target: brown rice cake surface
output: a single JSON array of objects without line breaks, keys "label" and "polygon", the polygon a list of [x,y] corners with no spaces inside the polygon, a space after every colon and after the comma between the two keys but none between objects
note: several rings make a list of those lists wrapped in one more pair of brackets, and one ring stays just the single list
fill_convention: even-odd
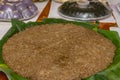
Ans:
[{"label": "brown rice cake surface", "polygon": [[16,34],[7,41],[3,47],[3,58],[7,65],[11,67],[14,71],[23,76],[29,78],[33,80],[78,80],[92,75],[107,68],[112,62],[114,55],[115,47],[110,40],[107,39],[102,35],[92,30],[90,30],[86,28],[72,24],[45,24],[47,25],[42,25],[29,28],[23,31]]}]

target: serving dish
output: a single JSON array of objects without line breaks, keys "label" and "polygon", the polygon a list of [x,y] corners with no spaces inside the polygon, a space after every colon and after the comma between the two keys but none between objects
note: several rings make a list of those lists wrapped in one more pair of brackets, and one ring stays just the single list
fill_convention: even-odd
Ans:
[{"label": "serving dish", "polygon": [[83,21],[89,21],[100,20],[105,18],[109,18],[107,17],[111,16],[112,12],[112,9],[108,6],[99,1],[89,1],[89,5],[87,2],[88,6],[87,4],[86,7],[82,7],[79,3],[78,5],[78,2],[74,1],[68,1],[64,3],[58,8],[58,14],[63,17],[74,20]]},{"label": "serving dish", "polygon": [[33,4],[32,0],[2,0],[4,1],[0,1],[0,21],[9,21],[14,18],[15,19],[23,20],[27,20],[31,18],[32,18],[37,15],[38,11],[38,9],[34,3]]},{"label": "serving dish", "polygon": [[32,22],[24,23],[24,22],[13,19],[12,20],[12,26],[11,28],[6,34],[3,38],[4,39],[0,40],[0,71],[2,71],[7,74],[8,77],[9,75],[9,79],[12,80],[30,80],[28,79],[23,77],[17,74],[9,68],[10,67],[5,64],[3,59],[2,58],[2,48],[5,42],[11,37],[15,34],[26,29],[27,28],[37,25],[47,24],[60,23],[72,23],[74,24],[83,26],[92,30],[94,30],[103,35],[107,38],[111,40],[116,47],[116,52],[115,52],[116,54],[113,60],[113,63],[109,66],[108,67],[108,68],[94,75],[84,79],[82,80],[116,80],[116,77],[119,80],[120,78],[120,71],[119,73],[120,65],[120,39],[117,32],[113,31],[106,30],[102,30],[98,28],[97,24],[92,24],[88,22],[81,22],[67,21],[62,19],[58,19],[48,18],[49,19],[44,19],[43,22]]}]

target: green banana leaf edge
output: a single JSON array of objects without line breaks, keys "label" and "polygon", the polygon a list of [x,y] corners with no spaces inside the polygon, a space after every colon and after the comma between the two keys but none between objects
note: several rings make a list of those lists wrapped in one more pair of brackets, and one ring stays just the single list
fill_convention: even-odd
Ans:
[{"label": "green banana leaf edge", "polygon": [[25,23],[21,21],[14,19],[11,20],[12,26],[5,35],[2,39],[1,41],[0,39],[0,71],[1,71],[5,72],[7,76],[9,79],[10,80],[30,80],[29,78],[25,78],[20,75],[16,73],[5,64],[3,59],[2,56],[2,48],[5,42],[11,37],[15,34],[26,29],[27,28],[32,27],[36,25],[50,24],[57,23],[57,24],[60,23],[66,24],[67,23],[71,23],[82,26],[88,28],[92,30],[94,30],[103,35],[107,38],[111,40],[116,47],[115,55],[113,59],[113,63],[109,64],[111,65],[109,66],[105,69],[94,75],[86,78],[81,80],[120,80],[120,38],[117,32],[114,31],[104,30],[99,29],[98,26],[99,22],[98,24],[92,24],[89,22],[81,22],[69,21],[61,19],[53,18],[47,18],[45,19],[41,22],[31,22]]}]

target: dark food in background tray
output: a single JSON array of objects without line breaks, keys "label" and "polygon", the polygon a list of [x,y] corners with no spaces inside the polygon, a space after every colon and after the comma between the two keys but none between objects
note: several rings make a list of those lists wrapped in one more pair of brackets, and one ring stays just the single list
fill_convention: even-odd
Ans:
[{"label": "dark food in background tray", "polygon": [[76,2],[72,2],[68,1],[66,2],[61,6],[59,8],[59,12],[63,14],[64,15],[68,16],[68,17],[83,18],[85,19],[90,18],[97,18],[102,17],[108,15],[112,12],[109,8],[108,10],[108,6],[107,8],[105,5],[98,1],[92,2],[94,1],[90,1],[86,8],[82,8],[78,6],[80,5]]}]

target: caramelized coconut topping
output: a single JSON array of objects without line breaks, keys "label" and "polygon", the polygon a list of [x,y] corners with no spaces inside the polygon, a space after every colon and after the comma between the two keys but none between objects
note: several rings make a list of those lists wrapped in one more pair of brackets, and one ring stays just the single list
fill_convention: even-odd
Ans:
[{"label": "caramelized coconut topping", "polygon": [[19,74],[23,75],[24,77],[28,77],[32,79],[33,80],[80,80],[80,79],[88,77],[105,69],[109,66],[113,59],[114,55],[115,47],[110,40],[106,39],[105,37],[100,34],[96,32],[83,27],[72,24],[45,24],[47,25],[42,25],[34,27],[32,27],[15,35],[7,41],[3,48],[3,58],[8,65],[16,72]]}]

